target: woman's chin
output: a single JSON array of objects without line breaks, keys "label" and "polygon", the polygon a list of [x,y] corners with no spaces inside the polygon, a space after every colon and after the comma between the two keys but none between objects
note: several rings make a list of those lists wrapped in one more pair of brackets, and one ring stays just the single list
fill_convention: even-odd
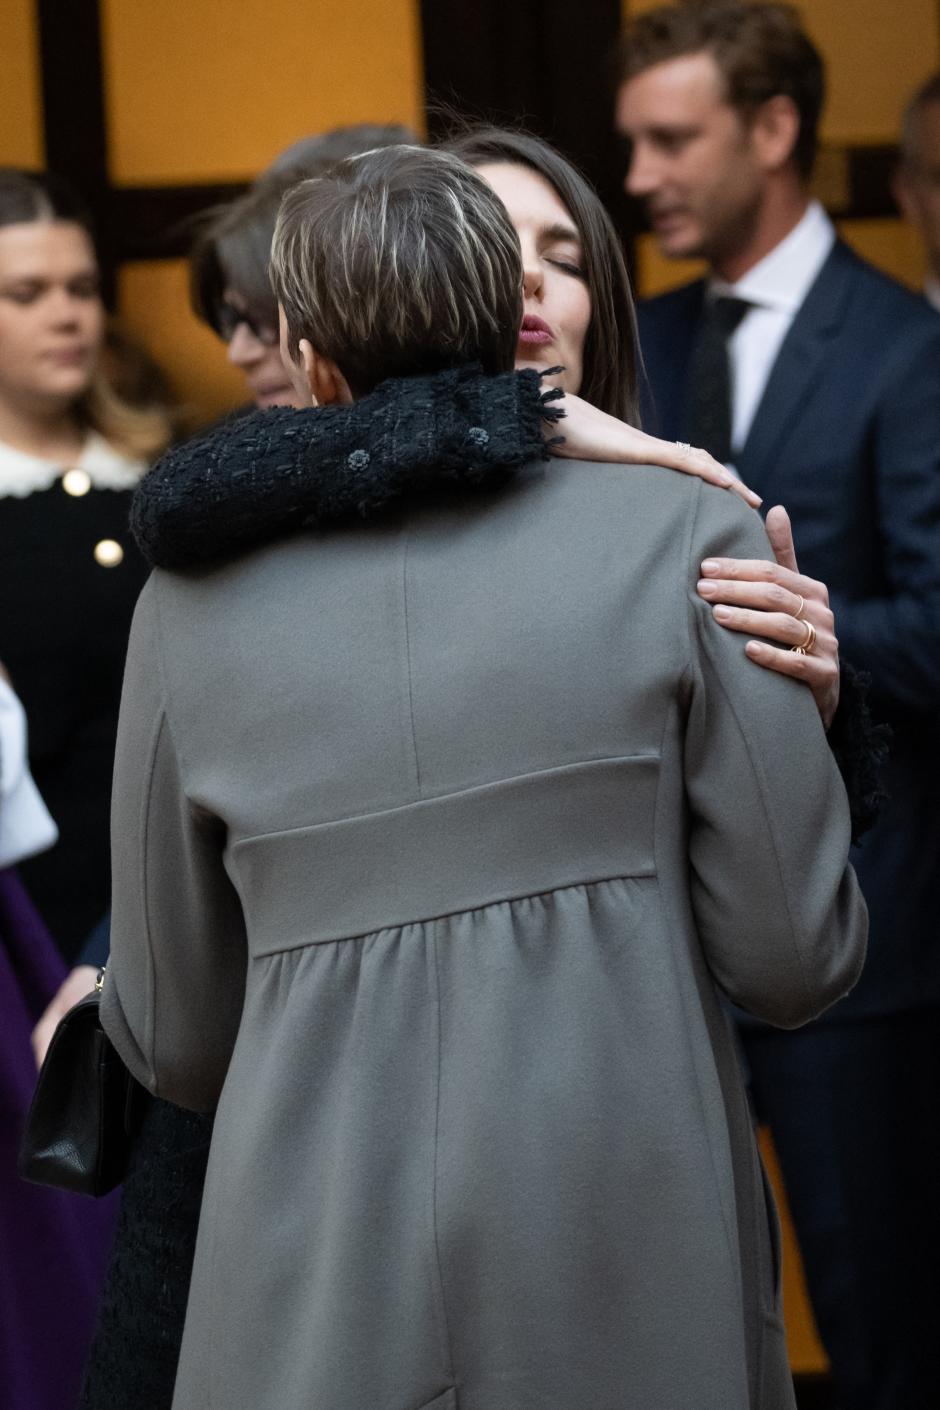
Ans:
[{"label": "woman's chin", "polygon": [[92,368],[86,365],[64,364],[62,366],[46,369],[46,375],[31,389],[32,393],[40,399],[55,403],[62,402],[66,404],[80,397],[88,391],[92,378]]}]

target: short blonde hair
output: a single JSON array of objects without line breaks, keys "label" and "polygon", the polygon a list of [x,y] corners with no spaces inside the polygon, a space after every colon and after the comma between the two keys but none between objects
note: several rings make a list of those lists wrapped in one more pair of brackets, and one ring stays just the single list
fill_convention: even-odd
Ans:
[{"label": "short blonde hair", "polygon": [[518,237],[501,202],[487,184],[463,161],[446,152],[402,145],[375,151],[339,163],[329,174],[300,184],[284,195],[270,255],[272,284],[286,319],[289,351],[296,357],[302,337],[338,365],[356,396],[367,392],[386,377],[424,373],[477,360],[490,373],[512,370],[521,319],[523,271]]}]

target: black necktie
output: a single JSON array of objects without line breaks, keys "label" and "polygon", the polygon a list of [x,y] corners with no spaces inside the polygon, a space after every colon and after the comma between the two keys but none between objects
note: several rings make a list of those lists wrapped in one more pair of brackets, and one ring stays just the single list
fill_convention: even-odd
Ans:
[{"label": "black necktie", "polygon": [[692,354],[689,371],[688,430],[690,444],[707,449],[719,462],[729,462],[732,452],[732,380],[728,345],[731,337],[745,315],[754,305],[744,300],[728,296],[720,296],[706,303],[698,337]]}]

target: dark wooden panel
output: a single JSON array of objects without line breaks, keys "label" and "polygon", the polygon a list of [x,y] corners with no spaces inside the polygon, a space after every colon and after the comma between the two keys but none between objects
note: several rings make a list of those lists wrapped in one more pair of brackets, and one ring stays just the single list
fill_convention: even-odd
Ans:
[{"label": "dark wooden panel", "polygon": [[105,215],[108,197],[107,142],[98,0],[37,0],[37,15],[45,148],[48,167],[75,186],[90,208],[95,222],[106,296],[112,296],[115,255],[114,234]]},{"label": "dark wooden panel", "polygon": [[423,0],[421,11],[430,136],[437,137],[447,130],[448,119],[440,104],[466,117],[526,127],[555,144],[584,170],[615,214],[623,214],[617,142],[612,130],[613,80],[610,57],[619,32],[621,13],[619,0],[583,0],[573,7],[569,0]]},{"label": "dark wooden panel", "polygon": [[169,187],[141,187],[111,188],[106,199],[107,221],[113,232],[117,260],[176,258],[188,251],[197,217],[209,208],[233,200],[247,189],[247,183],[228,183]]}]

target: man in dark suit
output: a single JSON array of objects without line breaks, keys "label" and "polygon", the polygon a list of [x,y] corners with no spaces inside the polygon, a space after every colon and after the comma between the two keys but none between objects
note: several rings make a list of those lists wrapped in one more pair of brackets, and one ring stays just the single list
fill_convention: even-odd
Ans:
[{"label": "man in dark suit", "polygon": [[[822,1020],[792,1034],[741,1027],[758,1110],[771,1127],[782,1164],[820,1332],[831,1361],[840,1407],[863,1410],[922,1410],[940,1397],[936,1284],[940,1242],[935,1184],[940,1158],[940,321],[930,306],[853,254],[807,191],[824,91],[822,61],[789,6],[714,0],[706,4],[669,6],[635,19],[625,35],[616,124],[631,144],[627,189],[644,202],[663,254],[705,259],[707,277],[647,303],[640,311],[641,340],[650,386],[650,431],[706,446],[770,503],[782,501],[791,513],[802,570],[828,583],[843,657],[871,674],[874,709],[894,730],[886,807],[853,858],[872,914],[869,962],[857,989]],[[775,584],[741,583],[733,625],[754,632],[748,608],[773,605]],[[798,671],[813,659],[793,657]]]}]

